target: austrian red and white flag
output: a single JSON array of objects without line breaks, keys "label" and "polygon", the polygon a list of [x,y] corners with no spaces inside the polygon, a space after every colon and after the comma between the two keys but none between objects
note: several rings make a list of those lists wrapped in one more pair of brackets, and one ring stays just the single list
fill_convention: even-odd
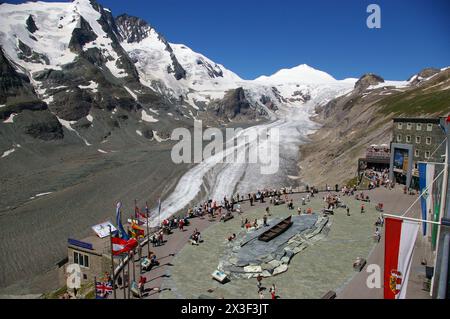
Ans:
[{"label": "austrian red and white flag", "polygon": [[405,299],[410,270],[415,243],[420,226],[418,222],[393,218],[385,218],[385,252],[384,275],[384,299]]},{"label": "austrian red and white flag", "polygon": [[112,251],[114,256],[120,255],[128,252],[132,250],[137,247],[138,243],[134,238],[128,240],[120,239],[122,238],[113,237],[112,240]]}]

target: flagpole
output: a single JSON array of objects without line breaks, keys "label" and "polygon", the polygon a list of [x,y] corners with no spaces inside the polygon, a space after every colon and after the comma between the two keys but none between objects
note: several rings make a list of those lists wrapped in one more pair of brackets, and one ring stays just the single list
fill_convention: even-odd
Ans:
[{"label": "flagpole", "polygon": [[125,255],[122,255],[122,279],[123,296],[125,300],[126,298],[126,286],[125,269]]},{"label": "flagpole", "polygon": [[135,199],[134,203],[135,201],[135,219],[137,219],[137,200]]},{"label": "flagpole", "polygon": [[111,252],[110,250],[111,256],[111,260],[112,276],[113,284],[112,282],[113,291],[113,295],[115,300],[116,298],[115,280],[114,258],[113,255],[112,233],[112,230],[111,225],[107,225],[109,226],[110,240],[110,246]]},{"label": "flagpole", "polygon": [[97,299],[97,294],[96,285],[97,281],[96,280],[96,276],[94,276],[94,287],[95,299]]},{"label": "flagpole", "polygon": [[[438,220],[441,220],[442,217],[444,217],[445,209],[445,205],[447,197],[448,187],[448,180],[449,146],[450,143],[448,139],[450,133],[446,132],[447,136],[445,140],[447,140],[445,156],[444,174],[443,179],[441,199],[439,215]],[[438,253],[439,253],[440,234],[441,230],[439,226],[437,230],[434,264],[433,264],[435,273],[437,271],[436,266]],[[436,283],[436,276],[434,272],[431,282],[430,296],[433,296],[434,287]],[[449,127],[447,124],[447,130]]]},{"label": "flagpole", "polygon": [[[146,225],[147,231],[147,247],[148,253],[147,258],[149,258],[150,254],[150,240],[149,223],[149,213],[148,209],[146,210],[147,216],[147,221]],[[146,201],[146,208],[148,208],[148,205]]]},{"label": "flagpole", "polygon": [[131,274],[130,273],[130,252],[126,253],[128,254],[127,266],[128,272],[128,276],[127,274],[128,280],[128,299],[130,299],[131,286],[130,281]]},{"label": "flagpole", "polygon": [[383,217],[388,217],[398,219],[413,221],[420,222],[428,223],[432,224],[441,225],[441,223],[439,222],[432,221],[420,219],[408,217],[396,215],[388,214],[383,214],[382,213]]},{"label": "flagpole", "polygon": [[[133,251],[131,253],[133,272],[133,282],[137,281],[136,280],[135,271],[136,266],[135,268],[135,249],[133,249]],[[139,242],[138,243],[139,245]]]}]

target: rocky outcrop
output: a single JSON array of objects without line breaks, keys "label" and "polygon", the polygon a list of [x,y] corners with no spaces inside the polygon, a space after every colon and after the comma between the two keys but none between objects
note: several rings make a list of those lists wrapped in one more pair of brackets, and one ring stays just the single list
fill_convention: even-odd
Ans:
[{"label": "rocky outcrop", "polygon": [[32,110],[42,110],[47,109],[47,105],[45,103],[38,99],[32,86],[27,76],[17,71],[17,67],[12,65],[10,61],[5,56],[2,48],[0,46],[0,104],[4,106],[0,110],[0,119],[6,119],[13,113],[19,113],[23,110],[27,109]]},{"label": "rocky outcrop", "polygon": [[355,89],[360,91],[364,91],[365,90],[370,86],[385,82],[383,81],[385,80],[381,77],[372,73],[370,73],[363,75],[355,84]]},{"label": "rocky outcrop", "polygon": [[198,58],[196,62],[197,64],[202,66],[206,69],[208,74],[211,77],[209,78],[223,77],[223,72],[219,66],[217,64],[213,66],[204,59],[200,57],[201,58]]},{"label": "rocky outcrop", "polygon": [[130,16],[126,14],[122,14],[115,19],[121,40],[130,43],[138,43],[148,37],[152,31],[158,35],[158,39],[165,45],[165,50],[169,52],[172,64],[167,67],[168,73],[173,73],[175,78],[178,80],[186,78],[186,72],[177,59],[170,45],[164,37],[155,30],[145,21],[137,17]]},{"label": "rocky outcrop", "polygon": [[27,110],[21,113],[19,118],[17,121],[19,129],[28,135],[34,138],[46,141],[53,140],[62,139],[64,136],[63,128],[56,117],[48,111],[36,111],[32,112]]},{"label": "rocky outcrop", "polygon": [[238,89],[231,90],[226,93],[223,99],[214,103],[211,108],[215,115],[221,118],[233,119],[239,116],[251,116],[255,113],[245,95],[245,92],[243,88],[236,88]]},{"label": "rocky outcrop", "polygon": [[73,52],[81,53],[84,45],[97,39],[97,35],[93,31],[91,27],[87,21],[80,15],[79,26],[73,30],[71,40],[70,38],[69,47]]},{"label": "rocky outcrop", "polygon": [[34,63],[39,63],[48,65],[49,64],[49,60],[47,56],[43,54],[33,51],[30,47],[25,44],[19,39],[18,42],[18,49],[20,50],[18,53],[18,58],[27,62]]},{"label": "rocky outcrop", "polygon": [[26,21],[27,29],[30,33],[33,33],[40,29],[38,29],[32,16],[33,15],[29,15],[29,16]]},{"label": "rocky outcrop", "polygon": [[430,67],[431,68],[426,68],[422,70],[417,74],[413,76],[408,80],[412,85],[416,85],[420,83],[425,79],[427,79],[439,73],[441,70],[436,68]]}]

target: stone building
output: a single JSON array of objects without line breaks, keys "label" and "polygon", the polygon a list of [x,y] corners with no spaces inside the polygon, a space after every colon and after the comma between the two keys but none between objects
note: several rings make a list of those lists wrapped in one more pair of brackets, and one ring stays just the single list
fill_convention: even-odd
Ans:
[{"label": "stone building", "polygon": [[442,163],[444,159],[446,145],[443,142],[445,138],[445,134],[442,128],[442,124],[445,118],[393,118],[393,133],[391,145],[390,178],[395,180],[399,183],[404,184],[410,187],[418,188],[418,173],[417,166],[419,162],[433,162]]},{"label": "stone building", "polygon": [[[93,282],[95,277],[99,278],[105,274],[105,272],[112,273],[112,269],[110,247],[110,240],[109,236],[102,239],[94,235],[86,238],[81,241],[70,239],[68,241],[68,261],[67,265],[76,264],[80,266],[81,274],[81,283],[84,284],[89,282]],[[115,260],[115,267],[117,267],[119,261]]]}]

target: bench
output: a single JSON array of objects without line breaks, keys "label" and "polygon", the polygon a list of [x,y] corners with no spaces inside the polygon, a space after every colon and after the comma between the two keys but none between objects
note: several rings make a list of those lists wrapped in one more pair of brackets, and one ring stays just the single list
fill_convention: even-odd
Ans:
[{"label": "bench", "polygon": [[361,258],[357,258],[353,264],[353,269],[356,271],[361,272],[365,265],[366,265],[367,261],[365,259]]},{"label": "bench", "polygon": [[336,292],[331,290],[329,291],[323,296],[322,297],[321,299],[335,299],[336,297]]}]

